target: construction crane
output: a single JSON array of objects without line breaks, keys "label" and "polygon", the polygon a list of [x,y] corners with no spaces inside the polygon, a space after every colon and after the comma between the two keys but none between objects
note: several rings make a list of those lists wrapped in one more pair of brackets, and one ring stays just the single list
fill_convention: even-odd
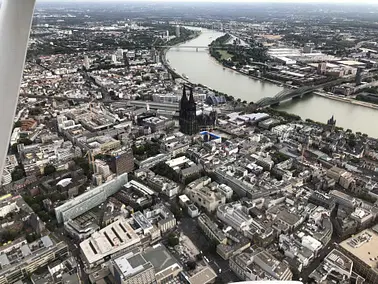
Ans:
[{"label": "construction crane", "polygon": [[88,157],[88,161],[89,165],[93,172],[95,172],[95,167],[94,154],[93,156],[92,150],[88,150],[84,156],[84,158]]},{"label": "construction crane", "polygon": [[309,136],[307,136],[303,144],[302,145],[301,161],[303,163],[305,159],[304,155],[306,150],[308,149],[310,140]]},{"label": "construction crane", "polygon": [[91,116],[91,120],[93,120],[94,115],[93,114],[93,108],[92,104],[95,100],[95,98],[93,98],[89,103],[89,108]]}]

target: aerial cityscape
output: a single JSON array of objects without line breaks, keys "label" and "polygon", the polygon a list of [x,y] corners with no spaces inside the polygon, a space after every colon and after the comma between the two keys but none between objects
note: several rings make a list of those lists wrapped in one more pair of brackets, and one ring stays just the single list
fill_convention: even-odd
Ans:
[{"label": "aerial cityscape", "polygon": [[[378,3],[255,2],[157,1],[35,1],[23,0],[3,0],[0,10],[0,107],[2,139],[7,142],[0,163],[0,284],[73,284],[86,283],[109,284],[163,284],[252,283],[256,281],[275,281],[287,283],[356,284],[378,284],[378,126]],[[21,82],[9,80],[8,74],[15,74],[23,63]],[[12,112],[12,100],[18,99],[16,110]],[[27,11],[30,11],[31,29],[22,28],[29,25]],[[27,47],[24,64],[23,38]]]}]

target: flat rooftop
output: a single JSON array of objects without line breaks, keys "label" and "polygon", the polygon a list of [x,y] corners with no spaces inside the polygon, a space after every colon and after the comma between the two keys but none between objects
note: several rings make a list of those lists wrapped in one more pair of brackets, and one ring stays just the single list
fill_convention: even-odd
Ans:
[{"label": "flat rooftop", "polygon": [[143,257],[139,250],[140,249],[136,249],[132,251],[114,260],[114,261],[118,268],[124,278],[131,277],[141,272],[150,268],[152,268],[152,264],[151,263],[146,261]]},{"label": "flat rooftop", "polygon": [[151,262],[155,269],[156,274],[158,274],[175,265],[179,266],[177,262],[169,252],[166,248],[165,246],[159,244],[145,250],[143,253],[143,256],[146,260],[147,261]]},{"label": "flat rooftop", "polygon": [[338,63],[349,66],[360,66],[365,64],[362,62],[351,60],[343,60],[341,61],[337,61],[337,63]]},{"label": "flat rooftop", "polygon": [[91,237],[87,239],[80,243],[80,247],[88,262],[92,263],[100,260],[106,256],[113,254],[121,250],[132,246],[140,242],[140,238],[133,229],[130,225],[124,218],[120,218],[120,219],[116,221],[108,226],[102,229],[98,232],[93,233]]},{"label": "flat rooftop", "polygon": [[368,265],[372,268],[376,268],[378,264],[378,250],[377,252],[378,244],[378,234],[371,230],[367,229],[352,237],[340,243],[340,246],[353,255]]},{"label": "flat rooftop", "polygon": [[182,268],[178,263],[174,257],[170,254],[164,245],[158,244],[142,251],[135,249],[116,259],[114,261],[118,267],[123,277],[129,277],[137,274],[144,270],[148,269],[153,267],[155,272],[155,276],[157,280],[162,279],[170,275],[175,272],[183,270]]},{"label": "flat rooftop", "polygon": [[214,280],[217,276],[217,275],[214,271],[214,270],[208,267],[207,267],[200,271],[196,274],[191,277],[190,278],[190,283],[195,284],[205,284],[210,282]]}]

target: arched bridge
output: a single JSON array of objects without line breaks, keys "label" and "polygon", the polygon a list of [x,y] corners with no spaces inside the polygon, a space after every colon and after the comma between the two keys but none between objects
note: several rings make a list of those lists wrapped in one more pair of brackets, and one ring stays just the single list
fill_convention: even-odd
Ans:
[{"label": "arched bridge", "polygon": [[294,89],[285,89],[280,92],[273,97],[266,97],[261,99],[257,102],[255,103],[256,107],[260,108],[273,105],[278,104],[283,101],[299,96],[300,96],[313,91],[317,89],[318,88],[308,87],[300,87],[302,88]]},{"label": "arched bridge", "polygon": [[313,92],[313,91],[327,87],[333,86],[341,84],[345,82],[348,82],[354,79],[353,77],[349,77],[347,78],[343,78],[331,81],[313,86],[306,86],[295,89],[285,89],[280,92],[273,97],[269,97],[263,98],[256,102],[255,105],[256,108],[261,108],[265,107],[279,104],[280,102],[302,96],[309,93]]},{"label": "arched bridge", "polygon": [[[160,48],[180,49],[193,49],[197,51],[198,52],[199,50],[204,51],[210,49],[210,46],[203,46],[185,45],[178,45],[176,46],[157,46]],[[224,49],[227,47],[221,46],[213,46],[212,49]]]}]

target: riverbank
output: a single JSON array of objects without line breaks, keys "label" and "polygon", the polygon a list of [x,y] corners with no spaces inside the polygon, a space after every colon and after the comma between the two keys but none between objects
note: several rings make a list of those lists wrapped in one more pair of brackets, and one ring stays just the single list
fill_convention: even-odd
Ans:
[{"label": "riverbank", "polygon": [[314,94],[325,98],[333,100],[351,104],[365,107],[373,109],[378,110],[378,105],[371,103],[355,100],[356,99],[346,98],[342,97],[325,93],[321,92],[314,92]]},{"label": "riverbank", "polygon": [[259,76],[252,75],[243,71],[242,70],[230,67],[224,65],[218,60],[209,53],[210,56],[214,61],[215,62],[220,65],[224,68],[228,70],[230,70],[240,74],[254,80],[256,80],[268,82],[276,85],[280,87],[294,88],[298,88],[296,86],[290,85],[283,82],[278,81],[271,79]]},{"label": "riverbank", "polygon": [[180,74],[172,67],[171,66],[167,60],[166,55],[168,51],[176,46],[180,45],[197,38],[201,35],[202,32],[200,31],[196,31],[193,35],[187,39],[186,39],[171,46],[167,47],[166,47],[160,51],[160,59],[165,68],[172,74],[174,74],[176,77],[181,79],[189,83],[191,83],[188,79],[183,77],[182,74]]}]

